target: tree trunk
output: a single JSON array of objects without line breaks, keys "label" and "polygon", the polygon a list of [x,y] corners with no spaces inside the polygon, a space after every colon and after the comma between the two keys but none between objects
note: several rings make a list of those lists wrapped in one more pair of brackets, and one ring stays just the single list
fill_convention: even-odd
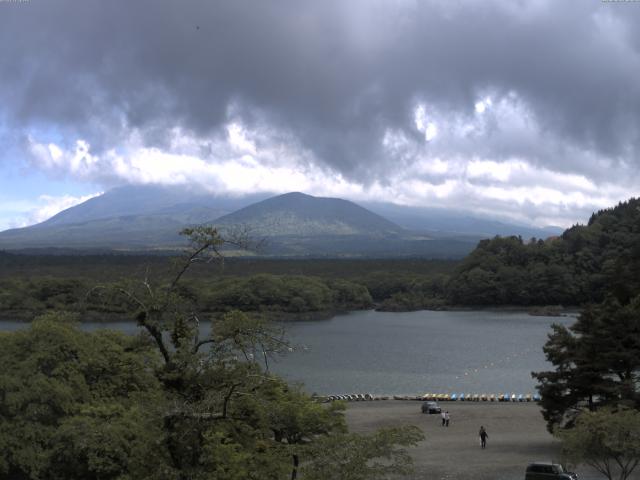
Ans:
[{"label": "tree trunk", "polygon": [[291,474],[291,480],[295,480],[297,479],[297,475],[299,463],[299,458],[297,454],[292,454],[293,466]]}]

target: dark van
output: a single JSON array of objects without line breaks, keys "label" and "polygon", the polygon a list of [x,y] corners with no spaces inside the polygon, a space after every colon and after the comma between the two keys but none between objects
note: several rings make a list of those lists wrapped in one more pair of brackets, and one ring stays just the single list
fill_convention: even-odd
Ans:
[{"label": "dark van", "polygon": [[437,403],[438,402],[429,401],[425,401],[427,402],[423,402],[422,407],[421,406],[422,413],[426,413],[431,414],[441,413],[441,409]]},{"label": "dark van", "polygon": [[578,478],[577,474],[573,472],[566,472],[561,465],[550,463],[538,462],[536,463],[532,463],[527,466],[525,480],[577,480]]}]

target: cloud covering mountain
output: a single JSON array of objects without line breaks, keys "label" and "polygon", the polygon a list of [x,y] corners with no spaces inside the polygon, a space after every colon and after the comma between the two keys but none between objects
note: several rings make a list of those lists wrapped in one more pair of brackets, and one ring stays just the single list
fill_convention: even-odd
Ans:
[{"label": "cloud covering mountain", "polygon": [[0,141],[5,147],[3,163],[21,161],[28,170],[97,186],[92,192],[121,184],[192,184],[227,193],[303,191],[361,201],[383,199],[410,206],[464,207],[477,213],[498,213],[526,223],[567,225],[587,218],[591,212],[638,193],[640,164],[640,4],[632,2],[549,1],[376,1],[352,0],[256,2],[248,1],[120,2],[58,0],[49,2],[0,3],[0,68],[4,83],[0,93]]},{"label": "cloud covering mountain", "polygon": [[225,237],[234,238],[237,234],[248,235],[252,246],[262,246],[252,254],[296,256],[344,256],[373,257],[412,256],[431,258],[458,258],[470,252],[479,240],[499,234],[543,238],[561,232],[557,229],[534,229],[475,218],[453,216],[445,218],[446,213],[400,207],[389,204],[377,204],[370,210],[344,199],[315,197],[296,192],[265,198],[261,193],[239,197],[215,195],[182,187],[128,186],[113,189],[67,209],[39,224],[0,232],[0,250],[49,249],[69,249],[76,252],[102,250],[146,251],[154,250],[171,251],[185,247],[186,241],[178,233],[185,228],[197,225],[215,225]]}]

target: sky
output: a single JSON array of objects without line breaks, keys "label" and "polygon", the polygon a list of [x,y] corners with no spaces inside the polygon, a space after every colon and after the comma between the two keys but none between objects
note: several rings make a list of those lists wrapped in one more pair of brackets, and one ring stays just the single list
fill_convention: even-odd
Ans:
[{"label": "sky", "polygon": [[0,0],[0,229],[30,225],[116,186],[128,184],[188,185],[220,195],[293,191],[365,201],[387,201],[406,205],[457,209],[537,225],[567,226],[586,221],[592,212],[640,194],[640,1],[586,0],[467,0],[275,0],[271,1],[159,0]]}]

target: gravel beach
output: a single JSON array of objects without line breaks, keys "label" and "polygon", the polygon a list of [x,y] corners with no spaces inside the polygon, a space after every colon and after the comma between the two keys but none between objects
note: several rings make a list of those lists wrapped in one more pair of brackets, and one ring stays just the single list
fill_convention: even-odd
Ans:
[{"label": "gravel beach", "polygon": [[[411,424],[420,427],[425,435],[425,440],[411,450],[415,466],[415,474],[409,479],[460,480],[523,480],[526,465],[533,461],[560,461],[560,453],[557,443],[547,431],[538,406],[532,403],[496,403],[492,402],[466,403],[457,402],[441,403],[442,408],[449,411],[451,419],[450,427],[442,427],[440,415],[421,414],[421,402],[388,400],[386,401],[356,402],[348,404],[346,418],[351,430],[355,432],[370,432],[381,427],[403,424]],[[586,468],[575,468],[582,480],[603,479],[598,473]],[[485,426],[489,436],[486,450],[481,450],[478,432],[481,425]],[[634,479],[640,478],[637,474]]]}]

